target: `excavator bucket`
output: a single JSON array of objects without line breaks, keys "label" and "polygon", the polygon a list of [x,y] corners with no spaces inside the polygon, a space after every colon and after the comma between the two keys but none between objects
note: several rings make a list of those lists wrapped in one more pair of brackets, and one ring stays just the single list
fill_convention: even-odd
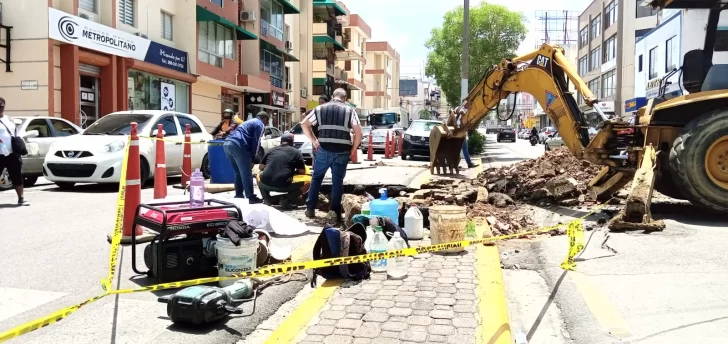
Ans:
[{"label": "excavator bucket", "polygon": [[462,137],[455,136],[449,126],[443,124],[435,127],[431,130],[430,137],[430,174],[459,174],[460,155],[465,139],[465,135],[463,132]]}]

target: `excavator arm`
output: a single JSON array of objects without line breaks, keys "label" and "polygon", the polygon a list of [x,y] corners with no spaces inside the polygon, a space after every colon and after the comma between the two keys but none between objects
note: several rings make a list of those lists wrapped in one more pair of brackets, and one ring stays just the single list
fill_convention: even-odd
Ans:
[{"label": "excavator arm", "polygon": [[[431,172],[454,171],[458,174],[459,153],[468,130],[475,128],[482,119],[512,93],[526,92],[532,95],[539,103],[556,127],[568,148],[576,157],[603,164],[598,154],[594,155],[584,156],[585,149],[590,143],[588,122],[580,110],[573,95],[569,90],[569,81],[583,95],[586,103],[594,107],[604,121],[608,123],[608,119],[595,104],[598,101],[564,55],[563,47],[544,44],[541,48],[529,54],[512,59],[504,59],[498,64],[491,67],[470,92],[462,105],[452,111],[447,124],[433,129],[430,139],[431,155]],[[508,120],[499,114],[499,120]]]}]

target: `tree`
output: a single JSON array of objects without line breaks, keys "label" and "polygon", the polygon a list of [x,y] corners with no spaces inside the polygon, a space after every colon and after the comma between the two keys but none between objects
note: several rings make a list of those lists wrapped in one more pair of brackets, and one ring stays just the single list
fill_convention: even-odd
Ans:
[{"label": "tree", "polygon": [[419,117],[419,119],[426,120],[430,120],[431,118],[431,114],[429,110],[425,109],[421,109],[418,113]]},{"label": "tree", "polygon": [[[501,59],[515,57],[515,53],[521,42],[525,39],[527,29],[524,23],[528,20],[521,13],[509,11],[506,7],[484,2],[477,6],[470,9],[469,75],[468,86],[472,88],[492,65],[499,63]],[[436,78],[438,84],[444,92],[449,105],[453,107],[460,105],[462,40],[463,28],[463,6],[445,13],[443,27],[433,29],[430,38],[425,45],[431,50],[428,55],[425,70],[427,76]]]}]

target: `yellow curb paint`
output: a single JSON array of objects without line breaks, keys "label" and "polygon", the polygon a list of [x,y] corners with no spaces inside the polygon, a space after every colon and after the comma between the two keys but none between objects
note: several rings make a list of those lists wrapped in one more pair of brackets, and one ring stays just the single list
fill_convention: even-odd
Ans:
[{"label": "yellow curb paint", "polygon": [[344,280],[326,280],[323,284],[318,287],[314,292],[289,315],[285,319],[276,329],[264,343],[267,344],[288,344],[293,343],[300,331],[304,329],[311,320],[323,307],[327,303],[329,299],[341,284]]},{"label": "yellow curb paint", "polygon": [[590,311],[595,317],[600,325],[608,331],[612,335],[619,338],[626,338],[632,336],[627,323],[601,290],[600,286],[593,282],[591,278],[579,272],[571,271],[568,274],[570,279],[575,285],[582,296]]},{"label": "yellow curb paint", "polygon": [[480,325],[476,330],[476,343],[499,344],[513,344],[508,314],[508,310],[505,289],[500,261],[500,255],[497,246],[493,245],[489,246],[478,245],[476,252],[476,270],[478,281],[478,312]]}]

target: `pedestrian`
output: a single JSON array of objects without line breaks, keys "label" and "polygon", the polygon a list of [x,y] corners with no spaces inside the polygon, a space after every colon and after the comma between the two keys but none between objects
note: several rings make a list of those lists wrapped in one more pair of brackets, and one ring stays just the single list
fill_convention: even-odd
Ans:
[{"label": "pedestrian", "polygon": [[227,136],[223,145],[226,156],[232,165],[235,176],[235,198],[248,198],[250,204],[260,203],[263,201],[257,197],[254,192],[253,176],[252,171],[253,165],[257,160],[256,156],[261,144],[261,140],[265,131],[265,123],[268,119],[268,115],[265,111],[260,111],[255,118],[246,121],[236,127],[234,131]]},{"label": "pedestrian", "polygon": [[285,193],[280,204],[283,209],[288,210],[295,208],[300,196],[308,192],[310,185],[311,177],[306,174],[306,166],[301,152],[293,146],[294,142],[293,134],[285,133],[280,138],[281,145],[270,150],[265,156],[259,165],[259,169],[262,171],[259,176],[258,184],[263,200],[266,205],[270,205],[270,192],[278,192]]},{"label": "pedestrian", "polygon": [[[321,185],[326,172],[331,169],[332,188],[330,198],[330,211],[328,215],[334,219],[337,224],[341,224],[342,218],[341,202],[343,193],[343,184],[348,164],[352,155],[356,153],[363,135],[359,119],[355,110],[346,104],[346,91],[340,88],[335,90],[331,101],[317,106],[310,114],[305,117],[301,124],[304,133],[310,140],[316,153],[314,159],[311,187],[308,194],[306,216],[314,219]],[[353,129],[353,139],[351,133]]]},{"label": "pedestrian", "polygon": [[237,125],[241,124],[243,122],[237,116],[233,116],[233,112],[230,108],[223,111],[221,116],[221,120],[217,127],[212,131],[211,135],[216,139],[223,139],[229,135],[233,131]]},{"label": "pedestrian", "polygon": [[4,98],[0,97],[0,125],[0,153],[0,174],[3,170],[7,170],[8,176],[14,187],[18,198],[17,205],[25,205],[23,184],[22,167],[22,158],[19,152],[13,151],[12,142],[12,137],[17,135],[17,129],[13,120],[8,116],[4,114],[4,110],[6,102]]},{"label": "pedestrian", "polygon": [[[468,147],[469,136],[466,131],[466,138],[463,144],[462,149],[462,153],[465,160],[468,168],[473,168],[478,166],[478,164],[474,164],[471,160]],[[460,107],[456,108],[456,111],[454,111],[457,115],[457,122],[459,128],[462,124],[462,117],[467,111],[466,105],[467,101]]]}]

